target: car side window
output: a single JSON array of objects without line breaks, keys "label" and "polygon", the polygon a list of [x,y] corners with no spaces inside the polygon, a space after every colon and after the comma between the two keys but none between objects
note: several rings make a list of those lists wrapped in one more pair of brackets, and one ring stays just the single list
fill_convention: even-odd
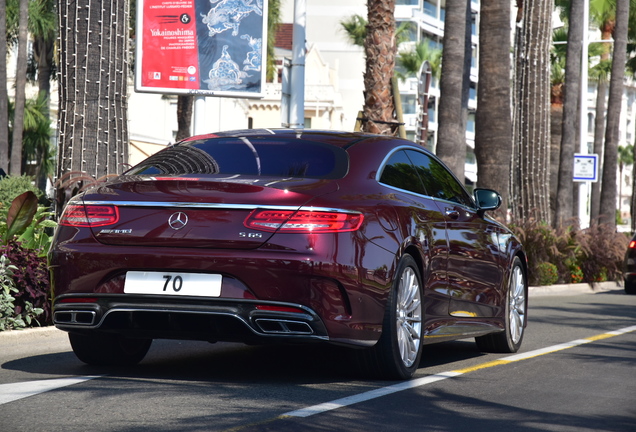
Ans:
[{"label": "car side window", "polygon": [[457,203],[469,207],[474,207],[474,203],[470,196],[462,186],[445,166],[433,158],[423,153],[413,150],[405,150],[408,156],[412,162],[425,188],[429,193],[433,197]]},{"label": "car side window", "polygon": [[400,189],[417,193],[426,196],[426,192],[418,175],[414,167],[404,151],[401,150],[394,153],[385,164],[379,181],[384,184]]}]

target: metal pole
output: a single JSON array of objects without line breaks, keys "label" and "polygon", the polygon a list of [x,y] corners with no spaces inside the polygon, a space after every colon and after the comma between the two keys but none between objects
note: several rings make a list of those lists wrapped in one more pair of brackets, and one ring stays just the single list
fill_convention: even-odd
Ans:
[{"label": "metal pole", "polygon": [[[588,154],[588,145],[587,141],[588,133],[587,105],[588,83],[588,49],[589,43],[588,39],[589,27],[589,0],[584,0],[583,23],[581,75],[580,118],[580,154]],[[582,229],[589,226],[589,207],[591,190],[591,186],[590,182],[582,182],[579,186],[579,221]]]},{"label": "metal pole", "polygon": [[304,128],[304,97],[305,90],[304,86],[305,76],[305,39],[306,17],[306,0],[295,0],[294,7],[293,41],[292,50],[291,87],[289,122],[291,128]]},{"label": "metal pole", "polygon": [[197,95],[194,102],[194,115],[193,134],[198,135],[213,131],[206,130],[205,122],[206,112],[206,97]]}]

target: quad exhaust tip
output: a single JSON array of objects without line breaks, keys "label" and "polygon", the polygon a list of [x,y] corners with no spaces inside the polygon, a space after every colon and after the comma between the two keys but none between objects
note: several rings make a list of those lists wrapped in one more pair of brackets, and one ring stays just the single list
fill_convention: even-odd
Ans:
[{"label": "quad exhaust tip", "polygon": [[80,325],[91,326],[95,324],[96,318],[96,313],[93,311],[59,311],[54,313],[54,324],[65,324]]},{"label": "quad exhaust tip", "polygon": [[306,322],[300,321],[286,320],[262,318],[257,318],[255,322],[263,333],[270,334],[305,335],[312,335],[314,332],[312,328]]}]

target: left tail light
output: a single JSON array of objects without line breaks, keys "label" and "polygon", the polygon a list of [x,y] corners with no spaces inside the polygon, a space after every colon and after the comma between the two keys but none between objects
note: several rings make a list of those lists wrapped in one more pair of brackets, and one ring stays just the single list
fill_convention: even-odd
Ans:
[{"label": "left tail light", "polygon": [[328,233],[354,231],[358,229],[362,223],[364,218],[362,214],[341,212],[311,211],[263,210],[256,209],[246,219],[244,224],[247,228],[251,228],[266,231],[309,233]]},{"label": "left tail light", "polygon": [[114,224],[119,221],[119,211],[116,206],[106,205],[83,205],[69,204],[65,209],[58,224],[62,225],[80,227],[96,227]]}]

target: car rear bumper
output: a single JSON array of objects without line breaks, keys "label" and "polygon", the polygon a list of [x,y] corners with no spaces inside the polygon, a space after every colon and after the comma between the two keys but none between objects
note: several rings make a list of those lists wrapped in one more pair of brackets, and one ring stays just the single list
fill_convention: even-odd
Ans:
[{"label": "car rear bumper", "polygon": [[235,341],[259,343],[270,341],[329,341],[325,325],[314,311],[302,305],[237,299],[166,298],[161,296],[139,296],[107,294],[103,295],[63,295],[57,298],[54,308],[53,320],[57,328],[71,332],[86,333],[95,331],[124,334],[131,337],[204,340],[213,342],[220,341]]}]

